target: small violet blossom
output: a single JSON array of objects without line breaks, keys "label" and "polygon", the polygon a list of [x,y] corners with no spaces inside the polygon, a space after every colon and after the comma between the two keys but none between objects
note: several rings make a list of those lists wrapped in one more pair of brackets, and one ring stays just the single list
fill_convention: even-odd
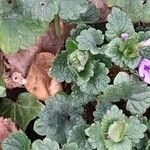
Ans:
[{"label": "small violet blossom", "polygon": [[138,68],[139,75],[146,83],[150,84],[150,60],[148,59],[142,59],[139,65],[139,70]]},{"label": "small violet blossom", "polygon": [[122,40],[126,41],[129,37],[128,33],[125,33],[121,34],[121,36]]},{"label": "small violet blossom", "polygon": [[150,37],[149,39],[143,42],[143,46],[146,47],[150,47]]}]

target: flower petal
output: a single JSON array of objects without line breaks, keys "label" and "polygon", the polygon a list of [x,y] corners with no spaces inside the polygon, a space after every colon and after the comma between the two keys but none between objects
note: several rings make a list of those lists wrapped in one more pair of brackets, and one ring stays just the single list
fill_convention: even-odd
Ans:
[{"label": "flower petal", "polygon": [[150,38],[144,42],[143,46],[150,47]]},{"label": "flower petal", "polygon": [[149,71],[145,71],[145,75],[144,80],[146,83],[150,84],[150,72]]},{"label": "flower petal", "polygon": [[120,35],[122,36],[121,37],[123,40],[127,40],[129,37],[128,33],[124,33]]}]

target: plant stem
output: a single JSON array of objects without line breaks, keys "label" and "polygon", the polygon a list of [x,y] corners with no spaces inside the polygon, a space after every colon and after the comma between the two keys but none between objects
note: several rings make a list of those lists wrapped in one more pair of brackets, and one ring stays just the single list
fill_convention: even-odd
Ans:
[{"label": "plant stem", "polygon": [[61,33],[60,22],[59,17],[60,16],[56,15],[54,17],[55,31],[57,37],[61,38]]}]

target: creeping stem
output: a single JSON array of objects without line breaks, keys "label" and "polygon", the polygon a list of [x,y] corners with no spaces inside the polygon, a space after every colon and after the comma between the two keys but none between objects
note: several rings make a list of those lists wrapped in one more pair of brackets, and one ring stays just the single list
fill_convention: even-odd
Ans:
[{"label": "creeping stem", "polygon": [[60,20],[58,15],[57,13],[54,17],[55,31],[55,32],[57,36],[57,37],[61,38],[61,33]]}]

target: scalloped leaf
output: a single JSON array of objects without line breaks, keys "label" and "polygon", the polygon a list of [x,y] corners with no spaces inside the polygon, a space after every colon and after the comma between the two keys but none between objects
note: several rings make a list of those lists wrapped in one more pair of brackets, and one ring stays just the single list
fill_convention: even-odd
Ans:
[{"label": "scalloped leaf", "polygon": [[9,137],[5,139],[2,143],[2,149],[5,150],[11,150],[9,149],[14,150],[29,150],[30,148],[30,143],[31,143],[27,136],[23,133],[21,132],[15,132],[17,133],[12,133],[8,136]]},{"label": "scalloped leaf", "polygon": [[101,63],[95,63],[94,74],[95,75],[91,77],[89,81],[85,82],[80,80],[78,82],[77,80],[77,85],[79,86],[81,91],[91,95],[96,95],[100,94],[100,92],[104,90],[107,86],[110,81],[109,77],[107,76],[108,72],[108,70],[105,66],[105,64]]},{"label": "scalloped leaf", "polygon": [[95,67],[93,63],[89,60],[85,66],[84,70],[80,72],[77,73],[77,75],[78,79],[77,77],[78,82],[82,81],[80,82],[86,82],[90,80],[90,78],[94,76],[94,67]]},{"label": "scalloped leaf", "polygon": [[115,6],[119,7],[127,13],[130,18],[131,18],[133,22],[150,22],[150,13],[149,9],[150,5],[150,1],[149,0],[142,2],[144,1],[138,0],[134,1],[128,0],[105,0],[105,3],[110,7]]},{"label": "scalloped leaf", "polygon": [[32,144],[32,150],[62,150],[59,148],[59,144],[55,141],[50,140],[52,139],[46,138],[44,139],[42,140],[44,141],[38,140],[34,141]]},{"label": "scalloped leaf", "polygon": [[147,127],[143,124],[141,124],[141,123],[136,117],[132,116],[129,118],[128,125],[128,127],[126,135],[131,139],[132,143],[139,143],[140,141],[140,139],[144,138],[144,133],[147,129]]},{"label": "scalloped leaf", "polygon": [[103,35],[101,30],[97,30],[93,28],[89,28],[89,29],[81,31],[80,33],[81,34],[76,37],[76,41],[78,42],[78,48],[81,50],[88,50],[94,55],[99,53],[100,51],[101,50],[97,47],[99,46],[103,43],[104,39],[104,35]]},{"label": "scalloped leaf", "polygon": [[80,88],[76,85],[74,87],[73,85],[71,96],[72,98],[72,102],[76,104],[73,105],[78,106],[84,105],[91,101],[95,101],[96,99],[97,98],[93,95],[88,94],[81,91],[80,92]]},{"label": "scalloped leaf", "polygon": [[66,41],[65,48],[67,51],[72,52],[73,52],[78,49],[77,43],[72,39],[69,37]]},{"label": "scalloped leaf", "polygon": [[80,72],[84,70],[87,63],[89,59],[89,53],[86,51],[75,50],[75,51],[70,54],[69,58],[69,62],[71,66],[77,70],[77,72]]},{"label": "scalloped leaf", "polygon": [[123,54],[121,53],[123,52],[119,51],[119,47],[123,44],[123,42],[120,38],[116,38],[110,41],[110,42],[106,47],[105,51],[105,55],[110,58],[111,58],[111,61],[114,62],[114,63],[122,68],[124,65],[122,59]]},{"label": "scalloped leaf", "polygon": [[[143,124],[138,119],[133,116],[129,118],[127,118],[119,108],[115,105],[113,105],[110,110],[109,109],[103,117],[101,121],[97,121],[88,128],[85,131],[89,138],[88,140],[92,146],[93,149],[102,150],[122,150],[120,149],[130,150],[144,137],[144,133],[147,129],[147,127]],[[133,135],[135,131],[138,135],[139,136]]]},{"label": "scalloped leaf", "polygon": [[73,142],[71,143],[68,144],[68,143],[64,145],[63,144],[62,150],[84,150],[86,149],[79,148],[77,144]]},{"label": "scalloped leaf", "polygon": [[112,7],[112,11],[111,13],[108,17],[108,23],[106,24],[107,32],[106,30],[106,35],[109,40],[111,40],[117,37],[120,37],[122,33],[129,33],[127,34],[131,35],[135,33],[134,27],[132,23],[130,18],[126,15],[126,13],[122,11],[118,8],[114,7],[113,9]]},{"label": "scalloped leaf", "polygon": [[86,130],[89,126],[84,123],[79,125],[72,127],[74,128],[70,131],[69,132],[69,136],[67,142],[68,143],[76,142],[74,143],[78,144],[79,147],[84,148],[85,148],[87,141],[87,140],[84,130],[85,132],[85,128]]},{"label": "scalloped leaf", "polygon": [[66,81],[68,83],[72,82],[71,81],[75,80],[76,76],[76,73],[74,69],[68,64],[68,60],[69,54],[67,51],[63,51],[62,53],[57,55],[52,65],[52,67],[49,72],[49,75],[55,78],[61,82]]},{"label": "scalloped leaf", "polygon": [[96,122],[96,124],[93,123],[90,127],[85,130],[85,132],[89,138],[88,140],[92,146],[93,149],[96,149],[97,147],[97,150],[107,150],[105,146],[105,144],[103,140],[102,130],[101,127],[100,122]]},{"label": "scalloped leaf", "polygon": [[95,123],[97,121],[101,121],[102,117],[103,119],[104,114],[106,114],[107,110],[111,110],[110,109],[112,106],[113,105],[109,102],[99,102],[96,106],[96,111],[93,112],[93,116],[96,117],[94,119]]},{"label": "scalloped leaf", "polygon": [[66,142],[69,130],[72,130],[73,126],[74,126],[83,122],[83,120],[80,114],[81,114],[83,110],[82,107],[75,108],[77,107],[71,102],[71,97],[64,93],[60,93],[55,96],[52,96],[47,99],[49,100],[46,100],[46,105],[45,107],[39,115],[39,117],[35,122],[34,126],[34,130],[40,135],[45,136],[52,139],[59,143],[63,143],[64,144]]},{"label": "scalloped leaf", "polygon": [[11,100],[7,98],[3,98],[1,102],[0,103],[0,115],[4,116],[8,118],[11,118],[21,129],[25,130],[27,126],[31,120],[38,116],[39,113],[43,107],[43,105],[37,100],[36,99],[32,94],[28,93],[23,93],[19,95],[16,101]]},{"label": "scalloped leaf", "polygon": [[111,41],[107,46],[105,50],[105,55],[110,58],[111,58],[112,62],[114,62],[117,66],[118,64],[121,68],[123,67],[127,67],[133,70],[137,67],[141,59],[141,57],[139,53],[139,50],[137,46],[138,46],[138,35],[140,34],[136,34],[134,35],[126,40],[127,41],[122,41],[122,39],[118,38],[116,38],[112,40]]},{"label": "scalloped leaf", "polygon": [[80,17],[76,20],[71,22],[78,24],[76,23],[81,23],[82,22],[86,24],[91,23],[96,23],[94,22],[98,21],[100,15],[100,11],[96,8],[95,4],[91,3],[90,3],[88,8],[86,12],[81,14]]},{"label": "scalloped leaf", "polygon": [[127,110],[128,110],[133,114],[144,114],[146,111],[150,106],[150,87],[146,86],[148,85],[146,84],[141,81],[136,77],[134,76],[130,76],[126,73],[122,73],[122,72],[118,74],[115,79],[115,83],[114,85],[110,85],[104,90],[104,94],[99,97],[102,100],[106,101],[110,101],[114,102],[119,101],[122,99],[126,101],[127,101]]}]

